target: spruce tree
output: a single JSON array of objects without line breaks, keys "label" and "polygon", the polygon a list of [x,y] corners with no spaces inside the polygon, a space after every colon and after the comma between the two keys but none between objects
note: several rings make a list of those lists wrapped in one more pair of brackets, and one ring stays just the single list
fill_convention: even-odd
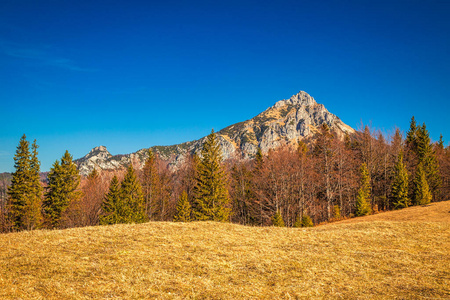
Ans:
[{"label": "spruce tree", "polygon": [[341,213],[340,206],[338,205],[334,205],[334,209],[333,214],[335,220],[337,220],[341,219]]},{"label": "spruce tree", "polygon": [[417,166],[416,173],[414,180],[414,204],[417,205],[424,205],[430,203],[432,198],[427,181],[425,172],[421,163]]},{"label": "spruce tree", "polygon": [[439,165],[437,158],[435,149],[434,149],[427,129],[425,123],[418,128],[417,135],[417,154],[419,158],[419,164],[423,164],[423,169],[426,175],[426,179],[429,186],[430,191],[436,200],[438,197],[439,191],[442,181],[440,174]]},{"label": "spruce tree", "polygon": [[362,216],[367,215],[371,213],[370,201],[371,193],[370,177],[369,172],[365,163],[363,163],[360,169],[361,174],[360,187],[358,191],[355,208],[355,216]]},{"label": "spruce tree", "polygon": [[298,216],[294,224],[294,227],[298,228],[303,227],[313,227],[314,225],[312,219],[306,214],[305,213],[302,217]]},{"label": "spruce tree", "polygon": [[257,171],[261,170],[261,169],[263,165],[263,155],[260,147],[258,147],[257,150],[257,152],[255,156],[255,162],[254,160],[255,165],[254,169]]},{"label": "spruce tree", "polygon": [[310,216],[306,214],[304,214],[301,220],[301,227],[313,227],[314,225],[314,224]]},{"label": "spruce tree", "polygon": [[118,222],[117,213],[117,206],[120,200],[120,185],[117,176],[114,176],[111,180],[108,193],[105,196],[102,203],[101,210],[102,212],[100,216],[100,225],[115,224]]},{"label": "spruce tree", "polygon": [[183,191],[178,202],[177,203],[176,209],[176,213],[174,216],[173,221],[180,222],[189,222],[191,219],[191,206],[188,200],[188,196],[186,192],[184,191]]},{"label": "spruce tree", "polygon": [[141,185],[137,179],[135,172],[131,163],[128,168],[127,172],[121,184],[120,191],[120,196],[119,201],[116,206],[117,219],[117,223],[140,223],[145,222],[149,219],[145,213],[145,204]]},{"label": "spruce tree", "polygon": [[34,229],[40,226],[42,221],[42,215],[41,210],[43,194],[43,188],[40,181],[40,162],[37,157],[38,153],[37,149],[39,147],[34,139],[32,146],[32,151],[30,163],[30,176],[31,194],[27,202],[27,207],[25,215],[25,220],[26,226],[28,230]]},{"label": "spruce tree", "polygon": [[443,135],[441,134],[440,133],[439,141],[437,143],[437,147],[441,150],[443,150],[445,148],[444,145]]},{"label": "spruce tree", "polygon": [[419,163],[424,161],[427,156],[431,154],[432,150],[431,139],[430,141],[429,133],[426,127],[425,123],[423,123],[423,125],[418,127],[416,131],[416,153],[419,160]]},{"label": "spruce tree", "polygon": [[60,162],[56,161],[48,174],[48,185],[45,199],[43,204],[45,215],[51,228],[56,228],[61,226],[61,217],[69,205],[74,201],[78,201],[81,195],[80,191],[77,190],[80,182],[80,176],[76,166],[72,159],[72,157],[67,150],[66,151]]},{"label": "spruce tree", "polygon": [[280,211],[277,210],[277,211],[272,218],[272,222],[273,226],[278,227],[285,227],[285,224],[280,212]]},{"label": "spruce tree", "polygon": [[406,144],[409,149],[413,151],[416,151],[416,141],[417,127],[416,123],[415,118],[413,115],[410,122],[410,127],[406,137]]},{"label": "spruce tree", "polygon": [[25,229],[25,212],[28,201],[32,193],[31,176],[32,178],[29,143],[26,139],[25,133],[21,138],[14,157],[15,165],[15,171],[12,175],[11,184],[8,190],[10,209],[10,213],[9,217],[13,230],[21,230]]},{"label": "spruce tree", "polygon": [[410,206],[410,200],[408,196],[408,173],[405,166],[403,162],[403,154],[401,151],[398,156],[396,165],[394,167],[394,177],[391,188],[392,192],[392,202],[395,208],[404,208]]},{"label": "spruce tree", "polygon": [[194,204],[193,211],[195,219],[200,220],[228,221],[230,212],[228,207],[229,199],[227,187],[226,186],[226,175],[222,164],[221,149],[213,129],[211,133],[206,139],[201,152],[201,158],[198,167],[198,171],[196,181],[196,185],[194,189]]}]

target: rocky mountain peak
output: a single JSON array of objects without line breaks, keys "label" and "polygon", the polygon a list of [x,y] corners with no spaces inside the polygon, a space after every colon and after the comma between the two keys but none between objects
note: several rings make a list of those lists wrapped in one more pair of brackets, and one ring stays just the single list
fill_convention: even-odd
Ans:
[{"label": "rocky mountain peak", "polygon": [[[341,121],[338,117],[327,110],[324,105],[320,104],[306,92],[301,91],[288,99],[280,100],[260,114],[249,120],[231,125],[217,132],[218,139],[225,159],[238,155],[245,157],[252,157],[256,154],[258,147],[265,153],[284,144],[296,145],[299,140],[312,137],[318,132],[321,125],[325,123],[339,138],[343,138],[346,134],[353,134],[355,130]],[[147,149],[143,149],[130,154],[112,156],[107,150],[105,146],[94,147],[85,157],[77,160],[81,174],[88,175],[94,168],[111,169],[122,168],[132,162],[136,162],[142,166],[147,156]],[[190,153],[199,153],[206,138],[202,138],[198,140],[170,146],[155,146],[150,149],[162,159],[175,168]]]},{"label": "rocky mountain peak", "polygon": [[111,155],[105,146],[97,146],[90,150],[90,152],[86,155],[83,157],[86,159],[94,159],[98,157],[110,157]]},{"label": "rocky mountain peak", "polygon": [[80,159],[76,160],[81,174],[86,175],[90,173],[94,168],[107,169],[104,162],[111,158],[113,156],[109,152],[105,146],[99,146],[90,150],[90,152]]},{"label": "rocky mountain peak", "polygon": [[317,104],[317,103],[313,97],[312,97],[307,93],[303,91],[300,91],[300,92],[292,96],[288,99],[281,100],[275,103],[275,105],[271,108],[279,108],[285,105],[306,106]]}]

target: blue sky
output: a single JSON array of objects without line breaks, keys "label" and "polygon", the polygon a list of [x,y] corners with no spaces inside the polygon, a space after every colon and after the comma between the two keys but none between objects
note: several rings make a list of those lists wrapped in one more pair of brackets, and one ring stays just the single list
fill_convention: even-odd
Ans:
[{"label": "blue sky", "polygon": [[197,139],[208,134],[212,128],[219,130],[231,124],[251,118],[276,102],[304,90],[354,129],[362,122],[387,131],[397,126],[406,132],[412,114],[420,122],[425,122],[434,140],[442,133],[447,144],[450,139],[448,120],[450,92],[450,1],[245,1],[72,1],[52,0],[29,1],[1,0],[0,5],[0,172],[13,171],[13,156],[21,135],[25,133],[29,140],[37,139],[43,171],[47,171],[55,160],[61,158],[66,148],[76,158],[83,156],[95,146],[105,145],[112,154],[124,154],[155,145],[167,145]]}]

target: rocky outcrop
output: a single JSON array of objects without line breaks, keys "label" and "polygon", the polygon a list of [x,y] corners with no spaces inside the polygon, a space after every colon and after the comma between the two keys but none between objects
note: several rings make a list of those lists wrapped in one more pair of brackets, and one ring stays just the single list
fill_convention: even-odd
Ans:
[{"label": "rocky outcrop", "polygon": [[[244,157],[253,157],[256,153],[259,146],[264,153],[283,144],[296,144],[300,140],[314,135],[322,124],[326,123],[337,136],[342,138],[347,134],[352,135],[356,130],[345,124],[335,115],[329,112],[322,104],[318,104],[310,95],[302,91],[288,99],[278,101],[274,105],[252,119],[229,126],[221,130],[217,134],[222,150],[224,160],[238,153]],[[133,162],[142,166],[148,156],[148,149],[142,149],[132,154],[112,156],[103,145],[93,149],[84,157],[76,160],[81,174],[87,175],[95,168],[110,170],[121,168]],[[168,162],[169,166],[175,167],[182,162],[188,153],[200,153],[201,149],[206,137],[198,140],[177,145],[167,146],[157,146],[151,147],[152,151],[158,154],[160,158]]]},{"label": "rocky outcrop", "polygon": [[129,163],[130,159],[127,155],[120,155],[112,156],[109,152],[105,146],[99,146],[92,149],[88,154],[81,158],[75,161],[78,165],[78,169],[82,175],[86,175],[90,173],[94,168],[105,170],[112,170],[120,168],[125,165]]},{"label": "rocky outcrop", "polygon": [[257,116],[244,122],[232,125],[218,132],[235,143],[244,155],[253,156],[256,152],[259,146],[263,153],[278,147],[282,144],[296,144],[300,140],[313,135],[317,132],[320,126],[325,123],[330,127],[332,132],[336,133],[338,137],[342,138],[347,134],[352,134],[356,131],[349,126],[345,124],[335,115],[329,112],[322,104],[318,104],[310,95],[302,91],[288,99],[277,101],[274,106],[269,108]]}]

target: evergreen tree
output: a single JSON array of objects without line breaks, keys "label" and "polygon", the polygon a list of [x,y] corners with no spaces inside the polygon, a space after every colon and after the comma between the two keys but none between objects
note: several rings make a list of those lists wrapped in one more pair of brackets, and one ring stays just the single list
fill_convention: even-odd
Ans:
[{"label": "evergreen tree", "polygon": [[338,205],[334,205],[334,211],[333,215],[335,220],[337,220],[341,219],[341,213],[340,206]]},{"label": "evergreen tree", "polygon": [[413,115],[410,122],[410,128],[408,132],[407,131],[406,144],[407,146],[410,150],[415,151],[416,151],[416,141],[417,127],[416,123],[415,118]]},{"label": "evergreen tree", "polygon": [[188,196],[186,192],[184,191],[183,191],[178,202],[177,203],[176,209],[176,213],[173,219],[173,221],[180,222],[189,222],[191,219],[190,214],[191,216],[191,206],[188,200]]},{"label": "evergreen tree", "polygon": [[10,208],[10,213],[9,218],[12,224],[13,230],[21,230],[25,229],[25,211],[27,206],[28,200],[32,193],[31,178],[32,177],[31,170],[31,166],[29,147],[29,143],[26,139],[26,135],[24,134],[21,139],[18,146],[14,157],[15,165],[15,172],[12,174],[11,185],[8,189]]},{"label": "evergreen tree", "polygon": [[313,221],[312,220],[309,215],[304,214],[301,220],[301,227],[313,227],[314,225]]},{"label": "evergreen tree", "polygon": [[258,147],[257,150],[257,152],[255,156],[255,170],[261,170],[261,169],[263,165],[263,155],[260,147]]},{"label": "evergreen tree", "polygon": [[370,202],[371,192],[370,177],[369,172],[365,163],[363,163],[360,170],[361,174],[360,189],[359,187],[356,203],[355,216],[362,216],[367,215],[371,213]]},{"label": "evergreen tree", "polygon": [[76,166],[72,159],[72,157],[66,149],[66,151],[60,162],[56,161],[48,174],[48,185],[45,199],[43,204],[45,215],[52,228],[56,228],[61,226],[61,217],[71,202],[79,200],[81,193],[77,190],[80,182],[80,176]]},{"label": "evergreen tree", "polygon": [[43,188],[40,181],[40,162],[37,157],[38,153],[37,149],[39,147],[34,139],[32,146],[32,151],[30,163],[30,183],[32,191],[30,196],[27,202],[27,207],[25,215],[25,220],[26,226],[28,230],[34,229],[40,226],[42,221],[42,215],[41,210],[43,194]]},{"label": "evergreen tree", "polygon": [[442,181],[440,174],[439,165],[436,155],[435,149],[434,149],[430,138],[425,123],[417,129],[417,154],[419,158],[419,163],[417,164],[422,164],[426,175],[426,179],[428,183],[430,191],[434,197],[434,200],[438,198],[439,191]]},{"label": "evergreen tree", "polygon": [[228,221],[230,212],[230,209],[227,207],[229,202],[228,191],[226,185],[226,175],[221,162],[221,149],[213,129],[211,133],[208,136],[201,152],[201,158],[198,166],[198,170],[194,192],[194,206],[193,211],[196,220]]},{"label": "evergreen tree", "polygon": [[416,137],[415,141],[416,147],[416,153],[419,160],[419,163],[424,161],[427,156],[431,154],[432,150],[431,139],[430,141],[429,133],[426,127],[425,123],[423,123],[423,125],[418,127],[416,131]]},{"label": "evergreen tree", "polygon": [[302,217],[298,216],[294,224],[294,227],[298,228],[303,227],[313,227],[314,225],[312,219],[306,214],[305,213]]},{"label": "evergreen tree", "polygon": [[430,203],[432,198],[427,181],[425,172],[422,166],[422,164],[419,164],[416,170],[416,174],[414,180],[414,204],[417,205],[424,205]]},{"label": "evergreen tree", "polygon": [[280,211],[277,211],[273,217],[272,218],[272,222],[273,226],[278,227],[285,227],[285,224],[281,215]]},{"label": "evergreen tree", "polygon": [[394,177],[391,189],[392,189],[392,202],[395,208],[402,208],[410,206],[410,200],[408,196],[408,173],[405,166],[403,162],[403,154],[404,153],[400,152],[397,159],[397,162],[394,168]]},{"label": "evergreen tree", "polygon": [[157,168],[156,164],[156,160],[154,154],[150,148],[148,152],[148,157],[146,161],[142,170],[142,174],[141,178],[143,193],[145,201],[145,212],[149,219],[156,216],[156,203],[160,189],[160,179]]},{"label": "evergreen tree", "polygon": [[102,212],[100,216],[100,225],[116,224],[118,220],[117,215],[117,205],[120,200],[120,185],[117,176],[114,176],[111,180],[108,192],[104,198],[102,203],[101,210]]},{"label": "evergreen tree", "polygon": [[116,205],[116,209],[117,223],[141,223],[146,221],[149,219],[145,213],[145,204],[141,185],[137,179],[135,172],[131,163],[128,168],[127,172],[121,184],[120,191],[120,197],[118,202]]},{"label": "evergreen tree", "polygon": [[437,141],[437,147],[441,150],[443,150],[445,148],[444,145],[443,135],[441,133],[440,136],[438,143]]}]

